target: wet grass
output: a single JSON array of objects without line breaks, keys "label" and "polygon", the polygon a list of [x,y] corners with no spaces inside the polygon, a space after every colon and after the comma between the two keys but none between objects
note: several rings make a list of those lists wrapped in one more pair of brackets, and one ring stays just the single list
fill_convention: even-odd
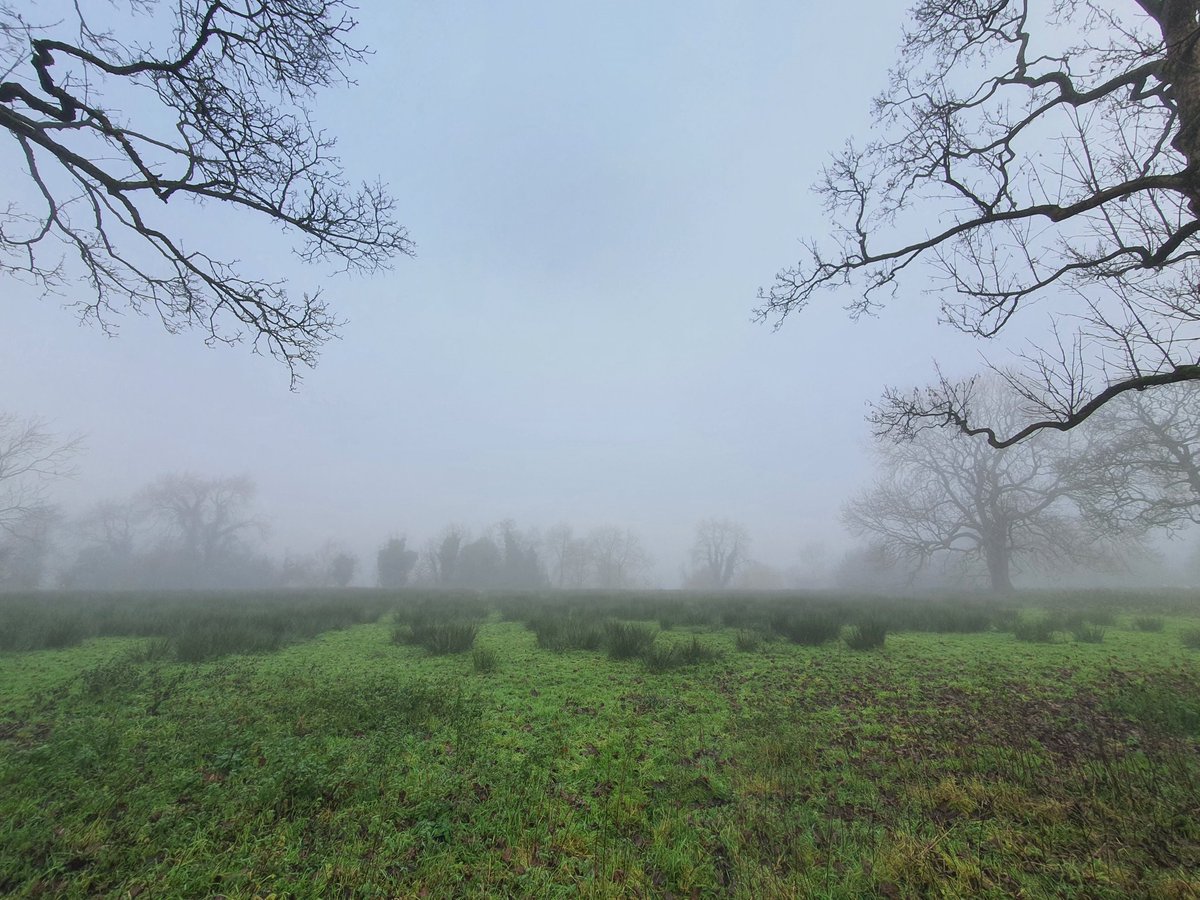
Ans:
[{"label": "wet grass", "polygon": [[[629,596],[501,597],[415,595],[380,597],[374,618],[282,640],[278,648],[181,662],[173,631],[90,637],[74,647],[0,652],[0,894],[16,896],[471,896],[1188,897],[1200,890],[1200,652],[1184,647],[1183,635],[1200,627],[1200,611],[1173,597],[1038,595],[1015,615],[980,600],[956,614],[946,600],[905,608],[874,598]],[[614,621],[651,636],[636,654],[613,660],[602,642],[584,650],[542,641],[546,616],[605,636]],[[771,627],[810,614],[834,620],[844,637],[872,622],[885,630],[883,646],[859,653],[840,640],[805,645]],[[475,627],[472,652],[440,654],[391,637],[454,622]],[[1016,641],[1012,628],[1044,617],[1058,628],[1054,643]],[[1100,644],[1063,639],[1084,625],[1106,630]],[[1139,630],[1136,616],[1161,617],[1161,631]]]}]

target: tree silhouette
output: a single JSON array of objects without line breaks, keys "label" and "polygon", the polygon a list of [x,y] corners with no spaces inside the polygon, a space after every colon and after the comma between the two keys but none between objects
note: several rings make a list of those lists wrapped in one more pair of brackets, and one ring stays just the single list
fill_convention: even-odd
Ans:
[{"label": "tree silhouette", "polygon": [[[86,297],[72,302],[107,328],[120,309],[156,312],[170,332],[197,327],[210,343],[248,340],[286,364],[296,382],[299,367],[310,366],[339,323],[319,291],[297,297],[280,280],[244,274],[236,261],[218,259],[184,241],[171,214],[184,202],[221,204],[273,222],[302,238],[298,256],[307,261],[331,259],[346,270],[372,271],[413,248],[404,228],[394,221],[394,201],[380,183],[351,187],[334,152],[335,139],[312,123],[310,104],[317,89],[348,82],[347,71],[365,52],[347,41],[355,23],[344,0],[187,0],[161,7],[150,0],[130,0],[138,37],[96,29],[77,3],[67,19],[40,26],[19,9],[0,0],[0,128],[11,140],[11,170],[23,169],[29,200],[0,206],[0,272],[28,281],[46,291],[62,291],[81,281],[88,286]],[[168,33],[145,41],[140,33],[161,25]]]},{"label": "tree silhouette", "polygon": [[850,142],[826,167],[817,189],[834,221],[831,244],[808,241],[805,260],[780,272],[771,286],[760,291],[759,316],[781,322],[825,290],[853,289],[850,311],[867,315],[912,282],[939,298],[944,321],[964,332],[985,339],[996,337],[1030,305],[1048,311],[1048,339],[1017,354],[1020,367],[1003,372],[1010,390],[1021,400],[1020,418],[1004,431],[979,410],[977,384],[940,377],[917,392],[888,389],[871,417],[878,433],[905,437],[930,427],[953,426],[1003,448],[1044,429],[1071,430],[1121,393],[1200,379],[1195,347],[1200,328],[1200,0],[1058,0],[1044,5],[1046,16],[1035,20],[1027,0],[920,0],[902,41],[900,61],[874,107],[879,136],[861,148]]}]

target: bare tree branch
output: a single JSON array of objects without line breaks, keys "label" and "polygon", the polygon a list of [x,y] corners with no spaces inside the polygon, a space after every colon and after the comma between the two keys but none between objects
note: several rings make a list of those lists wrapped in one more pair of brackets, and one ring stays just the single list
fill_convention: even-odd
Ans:
[{"label": "bare tree branch", "polygon": [[1090,488],[1080,494],[1080,501],[1090,519],[1104,526],[1177,529],[1200,522],[1200,402],[1200,384],[1183,383],[1157,391],[1130,394],[1106,406],[1087,426],[1096,437],[1073,466]]},{"label": "bare tree branch", "polygon": [[975,337],[994,338],[1036,300],[1051,322],[1051,341],[1016,354],[1020,368],[1007,367],[1009,386],[1024,405],[1009,431],[972,415],[967,392],[942,380],[921,392],[887,392],[873,419],[877,430],[904,438],[928,427],[948,427],[987,437],[995,448],[1010,446],[1044,430],[1070,431],[1119,395],[1200,379],[1200,12],[1200,0],[1124,4],[1117,0],[1055,0],[1036,21],[1026,0],[922,0],[916,4],[889,87],[874,103],[879,136],[861,149],[851,143],[830,161],[816,189],[835,221],[829,245],[807,242],[807,259],[778,273],[773,285],[760,291],[757,315],[778,325],[824,291],[852,290],[851,315],[869,314],[914,278],[939,300],[946,323]]},{"label": "bare tree branch", "polygon": [[72,460],[82,447],[82,437],[60,438],[51,432],[43,420],[33,418],[23,419],[13,414],[0,412],[0,531],[14,536],[31,518],[44,517],[51,508],[46,494],[49,482],[73,474]]},{"label": "bare tree branch", "polygon": [[[214,201],[273,221],[303,237],[298,256],[307,261],[332,260],[344,269],[371,272],[414,250],[405,230],[394,219],[395,201],[379,183],[353,188],[343,175],[333,139],[312,124],[309,105],[316,90],[348,82],[347,69],[366,53],[347,41],[355,23],[345,0],[187,0],[170,8],[171,35],[156,46],[143,46],[92,28],[76,5],[74,36],[67,21],[50,27],[31,24],[15,8],[0,2],[0,128],[13,139],[41,206],[0,210],[0,273],[25,278],[46,291],[62,291],[79,278],[90,287],[90,298],[75,304],[109,328],[109,315],[123,308],[157,313],[170,331],[199,328],[209,342],[232,343],[246,340],[285,363],[295,381],[340,324],[318,291],[296,299],[281,282],[241,274],[237,261],[222,261],[187,245],[160,221],[172,203]],[[117,113],[116,98],[134,95],[150,99],[143,127]],[[131,5],[144,11],[158,4],[138,1]]]}]

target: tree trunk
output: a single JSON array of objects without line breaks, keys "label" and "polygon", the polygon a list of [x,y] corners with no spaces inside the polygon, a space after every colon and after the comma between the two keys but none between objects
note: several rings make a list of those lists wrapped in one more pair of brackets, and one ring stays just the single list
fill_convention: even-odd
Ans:
[{"label": "tree trunk", "polygon": [[1171,143],[1186,159],[1188,166],[1193,172],[1189,179],[1190,185],[1186,192],[1190,199],[1189,207],[1194,215],[1200,215],[1200,186],[1194,173],[1200,161],[1200,37],[1197,33],[1196,25],[1200,7],[1198,0],[1164,0],[1157,4],[1149,4],[1143,0],[1138,3],[1158,21],[1166,47],[1163,73],[1170,86],[1170,98],[1179,122],[1178,130]]},{"label": "tree trunk", "polygon": [[992,590],[998,593],[1011,593],[1013,589],[1010,574],[1011,553],[1007,543],[1003,541],[990,541],[984,545],[985,559],[991,583]]}]

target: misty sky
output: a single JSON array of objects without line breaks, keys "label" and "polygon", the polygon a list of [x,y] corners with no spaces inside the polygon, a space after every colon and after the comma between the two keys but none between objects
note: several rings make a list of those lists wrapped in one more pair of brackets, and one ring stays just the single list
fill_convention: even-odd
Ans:
[{"label": "misty sky", "polygon": [[380,177],[390,185],[419,254],[375,278],[341,277],[299,263],[275,226],[207,207],[179,220],[189,243],[245,261],[246,272],[289,279],[295,291],[323,288],[347,324],[294,394],[284,367],[243,348],[206,348],[198,333],[169,336],[157,319],[125,317],[114,340],[61,306],[11,282],[0,284],[6,310],[0,348],[5,410],[47,417],[56,429],[88,436],[77,479],[55,491],[67,509],[130,493],[164,471],[250,475],[258,482],[260,509],[273,520],[272,547],[304,551],[335,537],[367,556],[391,533],[420,541],[452,520],[478,529],[505,517],[543,528],[565,519],[581,530],[610,522],[639,530],[656,559],[659,583],[674,586],[699,518],[731,517],[750,527],[756,558],[786,567],[809,540],[844,546],[839,505],[870,477],[864,412],[885,383],[911,386],[929,380],[935,354],[951,375],[978,369],[978,347],[936,324],[936,305],[912,288],[876,320],[851,323],[836,300],[790,320],[778,334],[750,319],[757,288],[798,257],[799,238],[820,233],[824,215],[809,189],[825,158],[851,134],[866,135],[870,98],[882,88],[900,36],[903,4],[757,3],[432,3],[364,4],[357,35],[375,54],[353,73],[358,86],[319,95],[317,121],[340,138],[339,153],[351,179]]}]

